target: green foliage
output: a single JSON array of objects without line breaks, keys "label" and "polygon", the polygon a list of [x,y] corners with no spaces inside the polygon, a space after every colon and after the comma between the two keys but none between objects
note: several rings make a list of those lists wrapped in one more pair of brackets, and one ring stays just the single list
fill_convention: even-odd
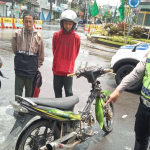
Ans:
[{"label": "green foliage", "polygon": [[129,25],[128,23],[124,22],[121,22],[117,23],[118,28],[122,31],[126,30],[124,31],[126,31]]},{"label": "green foliage", "polygon": [[18,3],[24,5],[25,5],[26,0],[17,0]]},{"label": "green foliage", "polygon": [[128,2],[128,0],[124,0],[124,3],[127,4]]},{"label": "green foliage", "polygon": [[122,46],[126,44],[122,43],[121,43],[108,40],[104,39],[98,38],[98,41],[100,41],[108,43],[117,45]]},{"label": "green foliage", "polygon": [[112,12],[111,14],[110,10],[108,10],[106,16],[107,17],[105,17],[107,22],[111,22],[112,16]]},{"label": "green foliage", "polygon": [[116,26],[111,26],[109,32],[108,30],[109,33],[107,34],[112,35],[117,35],[118,31],[120,31],[120,29]]},{"label": "green foliage", "polygon": [[100,30],[96,30],[96,31],[91,33],[91,35],[96,34],[102,36],[107,36],[108,34],[106,30],[102,29]]},{"label": "green foliage", "polygon": [[105,29],[109,28],[109,30],[111,26],[112,28],[113,24],[111,23],[109,23],[104,26]]},{"label": "green foliage", "polygon": [[150,43],[150,38],[149,40],[145,39],[140,39],[138,40],[146,43]]},{"label": "green foliage", "polygon": [[143,34],[145,30],[142,28],[138,26],[134,26],[131,31],[131,35],[135,38],[141,38],[142,32]]},{"label": "green foliage", "polygon": [[103,11],[102,10],[101,6],[98,6],[99,12]]},{"label": "green foliage", "polygon": [[[106,41],[107,40],[120,43],[125,43],[125,41],[123,37],[115,36],[111,37],[106,37]],[[130,39],[128,39],[127,44],[137,44],[137,42]]]},{"label": "green foliage", "polygon": [[79,0],[79,5],[83,4],[82,3],[82,0]]},{"label": "green foliage", "polygon": [[130,45],[134,44],[137,44],[137,42],[132,40],[128,39],[127,44],[132,44]]}]

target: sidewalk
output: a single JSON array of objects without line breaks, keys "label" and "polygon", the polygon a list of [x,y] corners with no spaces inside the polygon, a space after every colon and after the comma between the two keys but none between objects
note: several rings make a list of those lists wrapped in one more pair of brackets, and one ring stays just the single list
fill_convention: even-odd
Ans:
[{"label": "sidewalk", "polygon": [[108,52],[115,53],[117,52],[118,48],[108,46],[96,43],[92,43],[91,41],[87,40],[87,36],[83,36],[82,38],[81,36],[81,44],[88,47],[100,50]]}]

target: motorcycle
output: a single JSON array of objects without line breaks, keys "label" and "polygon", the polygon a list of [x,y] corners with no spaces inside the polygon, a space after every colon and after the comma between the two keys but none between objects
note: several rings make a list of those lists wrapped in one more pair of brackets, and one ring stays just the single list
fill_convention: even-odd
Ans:
[{"label": "motorcycle", "polygon": [[[88,82],[92,84],[92,88],[90,92],[90,95],[83,110],[78,113],[73,113],[74,106],[79,102],[79,98],[75,96],[68,97],[62,98],[24,98],[16,95],[17,100],[14,102],[10,102],[14,110],[14,117],[17,119],[10,133],[4,142],[1,146],[1,149],[7,148],[16,138],[17,140],[15,150],[61,150],[59,149],[68,150],[72,150],[74,146],[86,140],[90,137],[97,133],[92,133],[92,128],[95,123],[95,119],[92,115],[92,105],[95,101],[95,109],[96,119],[99,124],[101,129],[107,133],[111,132],[113,128],[113,124],[114,110],[113,103],[109,103],[109,104],[105,106],[106,101],[109,99],[109,92],[101,90],[100,82],[97,78],[104,75],[109,72],[113,71],[110,69],[105,69],[93,67],[88,67],[81,69],[80,67],[74,74],[70,74],[67,76],[76,76],[77,78],[84,77],[88,80]],[[41,117],[29,123],[35,116]]]},{"label": "motorcycle", "polygon": [[[0,69],[0,76],[7,79],[9,78],[5,77],[1,71]],[[0,68],[2,68],[3,64],[1,57],[0,60]],[[1,87],[1,79],[0,81],[0,89]]]}]

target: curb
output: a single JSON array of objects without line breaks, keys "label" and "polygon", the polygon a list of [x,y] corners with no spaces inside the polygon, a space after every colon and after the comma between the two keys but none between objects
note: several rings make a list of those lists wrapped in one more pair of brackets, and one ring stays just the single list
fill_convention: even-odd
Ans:
[{"label": "curb", "polygon": [[111,49],[104,47],[95,46],[92,44],[90,44],[86,42],[81,42],[82,45],[92,48],[97,49],[104,51],[115,53],[117,52],[117,50]]},{"label": "curb", "polygon": [[12,51],[11,45],[12,44],[5,41],[4,43],[4,41],[0,41],[0,49],[10,51]]}]

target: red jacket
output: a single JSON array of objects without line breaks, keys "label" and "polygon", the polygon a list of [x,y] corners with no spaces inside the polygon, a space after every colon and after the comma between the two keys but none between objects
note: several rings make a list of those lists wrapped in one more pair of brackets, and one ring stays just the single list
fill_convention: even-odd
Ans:
[{"label": "red jacket", "polygon": [[74,30],[73,30],[69,33],[64,33],[62,28],[61,30],[55,33],[54,32],[53,41],[53,56],[54,54],[53,63],[53,68],[52,66],[53,74],[55,75],[66,76],[66,75],[74,72],[75,59],[77,58],[79,52],[80,46],[80,37],[76,34]]}]

